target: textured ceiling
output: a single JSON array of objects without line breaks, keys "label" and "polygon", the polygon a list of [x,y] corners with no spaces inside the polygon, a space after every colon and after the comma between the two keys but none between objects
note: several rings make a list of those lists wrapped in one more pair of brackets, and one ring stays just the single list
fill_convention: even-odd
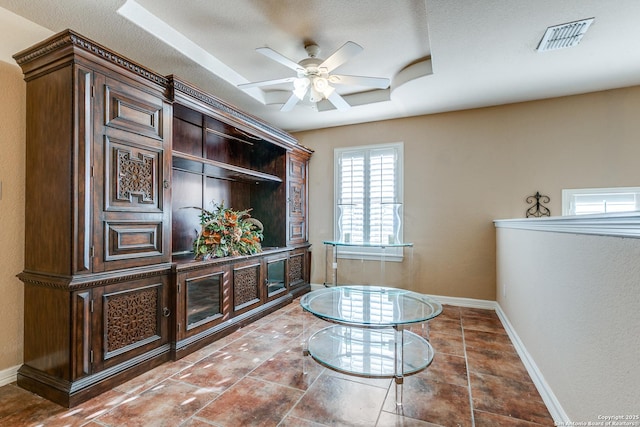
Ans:
[{"label": "textured ceiling", "polygon": [[[476,1],[454,0],[321,0],[182,0],[102,0],[98,1],[80,0],[0,0],[0,59],[12,63],[11,55],[54,33],[69,28],[162,74],[175,74],[230,103],[286,130],[293,131],[502,104],[581,93],[640,84],[640,28],[634,19],[640,15],[640,3],[636,0],[619,0],[614,3],[592,0],[538,0],[492,0]],[[257,47],[269,47],[297,62],[307,56],[303,44],[312,40],[321,47],[320,56],[325,58],[347,41],[358,42],[365,50],[338,68],[339,73],[390,78],[392,84],[389,90],[369,90],[363,87],[342,87],[338,89],[354,107],[345,112],[334,110],[326,101],[315,109],[303,102],[285,114],[278,110],[288,96],[288,87],[279,86],[242,91],[236,84],[292,76],[292,70],[256,52]],[[580,44],[573,48],[540,53],[535,49],[546,27],[591,17],[596,19]],[[124,5],[124,9],[143,10],[157,24],[155,29],[144,29],[117,11]]]}]

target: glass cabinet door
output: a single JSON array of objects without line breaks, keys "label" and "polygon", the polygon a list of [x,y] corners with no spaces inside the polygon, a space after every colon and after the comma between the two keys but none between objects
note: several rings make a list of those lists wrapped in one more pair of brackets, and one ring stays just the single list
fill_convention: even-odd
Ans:
[{"label": "glass cabinet door", "polygon": [[221,295],[222,297],[223,272],[219,272],[214,274],[198,277],[186,280],[186,311],[187,329],[190,329],[201,324],[222,316],[222,306]]},{"label": "glass cabinet door", "polygon": [[274,261],[267,261],[266,285],[267,289],[267,296],[269,297],[286,290],[286,283],[285,279],[286,275],[286,258],[282,258]]}]

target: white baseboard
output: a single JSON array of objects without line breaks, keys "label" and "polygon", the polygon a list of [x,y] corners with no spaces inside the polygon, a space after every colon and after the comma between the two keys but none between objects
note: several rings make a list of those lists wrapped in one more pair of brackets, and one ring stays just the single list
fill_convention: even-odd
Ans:
[{"label": "white baseboard", "polygon": [[16,365],[18,366],[11,367],[0,371],[0,386],[2,386],[15,382],[17,379],[17,373],[20,366],[21,365]]},{"label": "white baseboard", "polygon": [[530,354],[526,348],[511,324],[506,315],[498,303],[496,303],[496,312],[512,342],[518,354],[549,411],[556,425],[571,425],[571,421],[566,413]]},{"label": "white baseboard", "polygon": [[497,305],[497,301],[484,300],[468,298],[453,297],[434,295],[426,295],[434,299],[442,304],[451,305],[460,307],[473,308],[483,309],[496,310]]}]

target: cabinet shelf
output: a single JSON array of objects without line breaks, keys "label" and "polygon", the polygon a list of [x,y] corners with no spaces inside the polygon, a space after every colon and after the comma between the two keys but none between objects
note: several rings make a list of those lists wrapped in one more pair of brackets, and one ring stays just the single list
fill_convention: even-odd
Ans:
[{"label": "cabinet shelf", "polygon": [[271,182],[280,183],[283,181],[280,177],[273,175],[236,166],[230,164],[207,159],[184,153],[173,151],[173,168],[203,175],[210,177],[249,183],[266,182]]}]

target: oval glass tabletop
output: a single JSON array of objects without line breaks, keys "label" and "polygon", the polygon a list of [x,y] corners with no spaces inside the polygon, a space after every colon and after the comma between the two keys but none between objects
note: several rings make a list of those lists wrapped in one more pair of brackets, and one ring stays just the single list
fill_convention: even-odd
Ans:
[{"label": "oval glass tabletop", "polygon": [[425,322],[439,315],[442,311],[442,305],[433,299],[418,293],[402,289],[376,286],[354,286],[349,285],[326,288],[310,292],[300,299],[300,303],[303,309],[320,318],[337,323],[370,328],[385,328],[408,324]]}]

